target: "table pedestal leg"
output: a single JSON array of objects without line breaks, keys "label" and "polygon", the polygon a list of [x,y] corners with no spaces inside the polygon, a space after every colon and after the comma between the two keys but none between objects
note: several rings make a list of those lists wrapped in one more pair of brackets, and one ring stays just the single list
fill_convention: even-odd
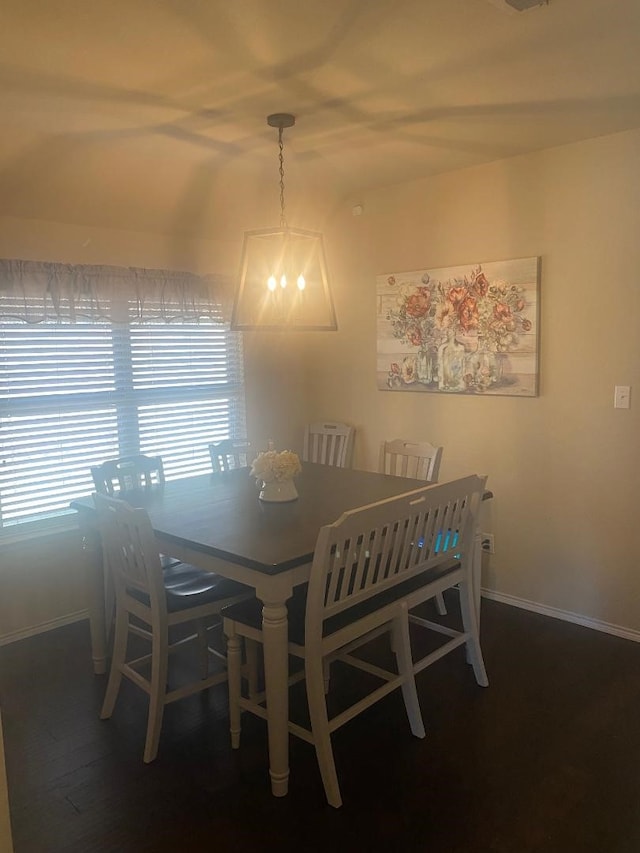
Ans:
[{"label": "table pedestal leg", "polygon": [[286,602],[275,602],[263,601],[263,638],[267,709],[270,772],[273,796],[282,797],[287,795],[289,774],[288,757],[288,614]]}]

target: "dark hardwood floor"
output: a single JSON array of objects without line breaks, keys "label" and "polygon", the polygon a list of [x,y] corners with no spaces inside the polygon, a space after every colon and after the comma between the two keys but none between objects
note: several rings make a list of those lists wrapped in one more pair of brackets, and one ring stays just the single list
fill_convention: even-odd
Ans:
[{"label": "dark hardwood floor", "polygon": [[[292,738],[290,797],[273,799],[268,784],[266,730],[264,722],[245,715],[242,748],[232,754],[227,731],[227,703],[225,686],[167,707],[157,761],[145,767],[142,760],[147,698],[132,685],[125,683],[111,721],[97,719],[106,679],[92,675],[87,623],[78,623],[0,649],[0,691],[15,847],[16,853],[90,853],[94,851],[364,851],[418,851],[426,853],[638,853],[640,849],[640,645],[496,603],[483,602],[482,643],[491,687],[479,689],[460,649],[417,677],[427,737],[421,741],[411,737],[398,691],[334,734],[334,747],[344,803],[339,811],[326,805],[312,747]],[[358,681],[335,666],[331,692],[353,691]]]}]

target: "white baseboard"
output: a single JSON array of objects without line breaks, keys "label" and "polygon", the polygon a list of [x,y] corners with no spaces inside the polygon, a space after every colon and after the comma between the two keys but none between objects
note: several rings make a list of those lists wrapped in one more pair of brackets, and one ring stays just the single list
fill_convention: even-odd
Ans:
[{"label": "white baseboard", "polygon": [[481,592],[483,597],[543,615],[569,622],[636,642],[640,642],[640,631],[631,629],[605,622],[568,611],[563,610],[506,594],[483,588]]},{"label": "white baseboard", "polygon": [[2,646],[46,632],[69,624],[88,619],[89,615],[87,610],[82,610],[40,624],[6,634],[0,636],[0,646]]},{"label": "white baseboard", "polygon": [[[481,593],[485,598],[547,616],[576,624],[636,642],[640,642],[640,631],[627,628],[587,617],[580,614],[541,604],[525,599],[488,589],[482,588]],[[0,647],[47,631],[90,618],[87,610],[82,610],[41,624],[0,636]]]}]

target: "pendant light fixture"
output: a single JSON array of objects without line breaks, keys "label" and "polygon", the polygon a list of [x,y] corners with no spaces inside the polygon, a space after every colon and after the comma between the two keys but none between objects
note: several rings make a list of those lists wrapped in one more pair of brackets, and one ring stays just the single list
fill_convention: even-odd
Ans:
[{"label": "pendant light fixture", "polygon": [[283,129],[295,126],[295,117],[284,112],[267,116],[268,126],[278,129],[280,192],[280,225],[276,228],[245,231],[240,268],[231,320],[231,329],[240,331],[259,330],[271,331],[298,330],[337,330],[336,316],[331,294],[322,233],[289,227],[285,215]]}]

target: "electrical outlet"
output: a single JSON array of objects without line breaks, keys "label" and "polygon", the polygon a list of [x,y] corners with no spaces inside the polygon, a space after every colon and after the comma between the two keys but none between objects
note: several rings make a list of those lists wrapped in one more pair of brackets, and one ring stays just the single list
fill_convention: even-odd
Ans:
[{"label": "electrical outlet", "polygon": [[616,385],[614,392],[614,408],[621,409],[630,409],[630,400],[631,386]]},{"label": "electrical outlet", "polygon": [[490,533],[481,533],[481,546],[482,550],[489,554],[494,554],[494,535]]}]

